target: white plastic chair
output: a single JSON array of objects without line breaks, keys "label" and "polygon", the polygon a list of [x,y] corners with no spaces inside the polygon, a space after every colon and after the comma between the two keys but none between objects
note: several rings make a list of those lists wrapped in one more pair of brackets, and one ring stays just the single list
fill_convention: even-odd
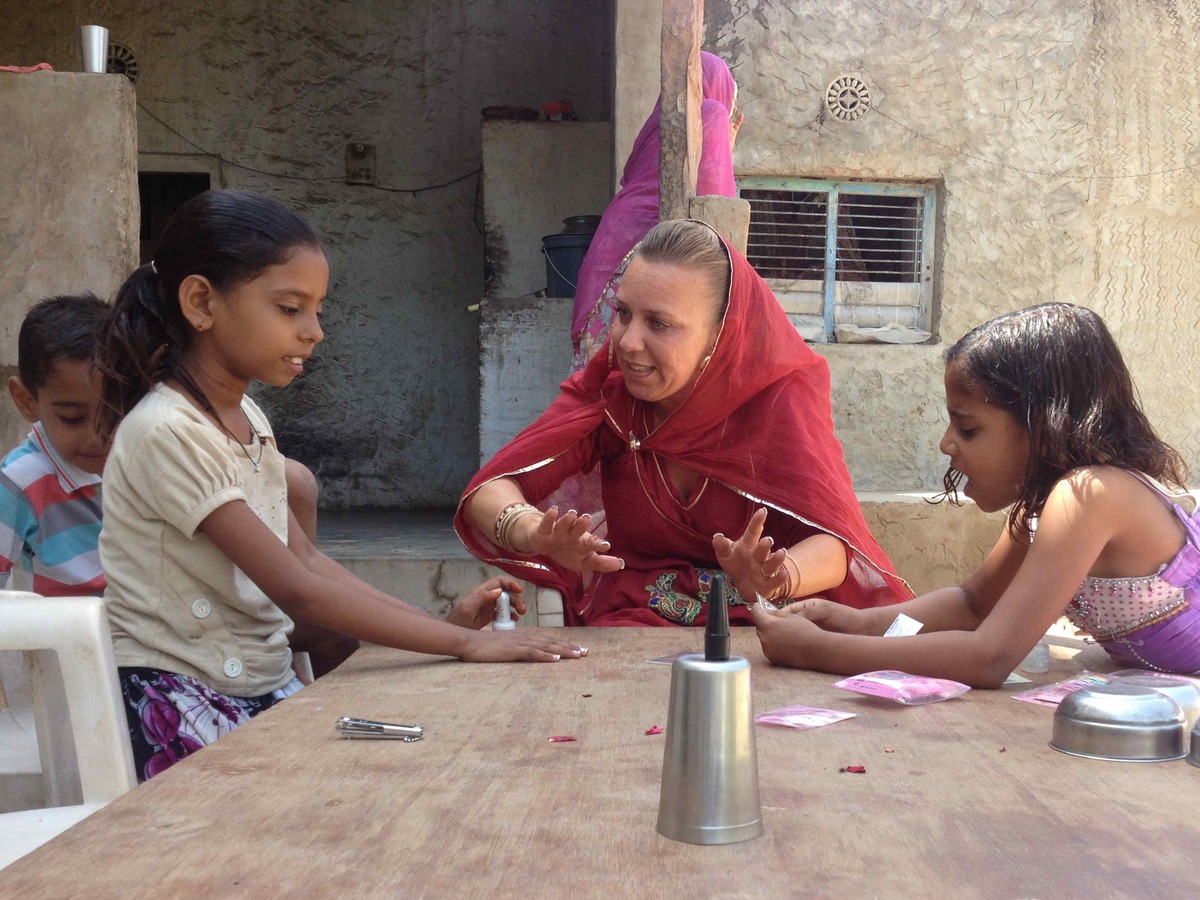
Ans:
[{"label": "white plastic chair", "polygon": [[[0,591],[0,650],[23,650],[29,678],[46,794],[46,808],[0,814],[0,868],[36,848],[136,785],[136,777],[103,600],[96,597],[49,598],[29,593]],[[72,805],[59,805],[65,796]]]}]

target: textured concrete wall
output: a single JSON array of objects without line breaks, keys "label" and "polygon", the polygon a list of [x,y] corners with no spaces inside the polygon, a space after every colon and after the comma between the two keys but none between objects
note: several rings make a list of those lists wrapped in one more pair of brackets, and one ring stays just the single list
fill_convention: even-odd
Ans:
[{"label": "textured concrete wall", "polygon": [[480,463],[487,461],[523,428],[539,416],[557,397],[560,384],[570,372],[572,354],[569,336],[573,304],[565,298],[486,298],[481,311],[481,378]]},{"label": "textured concrete wall", "polygon": [[859,499],[867,524],[896,569],[917,594],[960,583],[978,567],[1002,533],[1005,519],[1003,513],[983,513],[968,499],[958,508],[947,502],[933,503],[933,493],[859,493]]},{"label": "textured concrete wall", "polygon": [[613,194],[619,187],[620,177],[637,135],[654,106],[660,91],[661,34],[663,7],[662,0],[615,0],[613,131],[614,136],[613,175]]},{"label": "textured concrete wall", "polygon": [[[452,505],[478,463],[478,316],[466,309],[483,294],[483,246],[475,172],[480,166],[480,108],[504,103],[531,106],[569,97],[582,121],[609,120],[611,4],[586,0],[463,0],[258,2],[233,0],[204,8],[160,0],[116,0],[88,7],[85,17],[108,26],[112,39],[130,45],[139,57],[139,150],[153,154],[219,154],[225,185],[257,191],[288,203],[310,219],[325,238],[332,269],[326,339],[311,373],[290,388],[261,395],[284,449],[316,469],[327,506],[443,507]],[[0,57],[9,62],[48,61],[59,68],[78,69],[80,8],[75,0],[0,0]],[[345,185],[345,145],[354,140],[377,146],[377,187]],[[405,189],[454,182],[419,194]]]},{"label": "textured concrete wall", "polygon": [[[138,206],[134,90],[125,77],[41,72],[26,75],[0,74],[0,118],[4,134],[0,156],[0,377],[16,375],[18,330],[23,316],[32,304],[46,296],[90,290],[104,297],[112,293],[137,261]],[[6,391],[0,402],[0,455],[26,435],[28,427],[9,402]]]},{"label": "textured concrete wall", "polygon": [[[939,315],[934,328],[943,345],[995,314],[1052,299],[1086,304],[1105,316],[1127,358],[1151,420],[1200,472],[1200,386],[1192,359],[1200,306],[1195,286],[1200,272],[1200,164],[1196,155],[1200,76],[1195,60],[1200,4],[1194,0],[1131,3],[1124,0],[1038,0],[1020,5],[997,0],[834,0],[709,0],[706,45],[731,62],[746,118],[734,155],[737,174],[929,181],[941,185]],[[835,415],[856,484],[861,491],[934,488],[944,463],[935,449],[944,421],[939,347],[844,346],[819,348],[833,367]],[[847,72],[870,83],[876,108],[856,122],[844,123],[821,115],[827,84]]]},{"label": "textured concrete wall", "polygon": [[[563,232],[565,216],[602,215],[611,197],[606,172],[611,153],[611,128],[608,122],[520,122],[492,121],[483,124],[483,213],[486,254],[486,292],[489,297],[519,297],[547,288],[547,272],[541,237]],[[569,325],[557,337],[569,347]]]}]

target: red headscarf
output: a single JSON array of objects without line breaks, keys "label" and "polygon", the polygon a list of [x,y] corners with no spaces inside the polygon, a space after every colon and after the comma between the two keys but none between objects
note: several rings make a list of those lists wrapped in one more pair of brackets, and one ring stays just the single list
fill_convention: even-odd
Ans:
[{"label": "red headscarf", "polygon": [[[910,599],[912,592],[897,574],[865,524],[833,426],[828,363],[806,345],[761,277],[738,251],[726,245],[733,265],[728,309],[712,358],[683,403],[649,436],[640,438],[640,448],[718,481],[744,496],[840,538],[852,550],[848,575],[842,585],[822,595],[858,609]],[[489,480],[536,468],[589,436],[596,427],[611,429],[625,441],[635,431],[636,400],[627,390],[609,344],[584,369],[563,382],[560,395],[546,413],[509,443],[471,480],[463,499]],[[495,548],[466,523],[461,502],[454,526],[472,553],[521,577],[563,589],[568,584],[554,571],[532,574],[529,562],[497,559]]]}]

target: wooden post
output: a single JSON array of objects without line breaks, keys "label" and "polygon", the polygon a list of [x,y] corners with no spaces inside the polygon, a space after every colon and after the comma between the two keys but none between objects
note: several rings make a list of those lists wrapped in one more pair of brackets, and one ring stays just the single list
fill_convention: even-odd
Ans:
[{"label": "wooden post", "polygon": [[689,214],[690,199],[695,196],[699,159],[702,147],[701,101],[702,97],[700,46],[703,23],[703,0],[663,0],[663,20],[661,44],[660,180],[660,220],[686,218]]}]

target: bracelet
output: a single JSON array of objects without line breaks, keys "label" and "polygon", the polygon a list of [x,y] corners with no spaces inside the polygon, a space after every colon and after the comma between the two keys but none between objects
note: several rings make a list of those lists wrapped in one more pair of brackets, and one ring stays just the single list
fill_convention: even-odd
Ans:
[{"label": "bracelet", "polygon": [[[787,575],[787,581],[783,588],[783,593],[772,597],[773,600],[784,600],[793,599],[796,595],[802,580],[802,576],[800,568],[797,562],[790,556],[790,552],[785,548],[785,559],[783,565]],[[794,586],[791,575],[791,571],[787,565],[789,561],[795,566],[797,575],[797,582]]]},{"label": "bracelet", "polygon": [[517,553],[509,542],[511,530],[516,521],[527,515],[538,512],[536,507],[524,501],[516,501],[503,507],[497,517],[494,527],[494,537],[496,545],[509,552]]}]

